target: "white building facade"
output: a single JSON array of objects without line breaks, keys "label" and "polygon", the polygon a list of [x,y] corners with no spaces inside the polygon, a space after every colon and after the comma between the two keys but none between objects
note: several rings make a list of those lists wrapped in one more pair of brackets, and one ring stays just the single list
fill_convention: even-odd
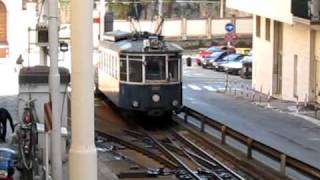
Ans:
[{"label": "white building facade", "polygon": [[22,0],[0,0],[0,60],[8,60],[14,63],[18,56],[21,54],[23,55],[27,53],[28,45],[28,27],[33,28],[36,23],[37,19],[36,9],[37,4],[35,0],[24,1]]},{"label": "white building facade", "polygon": [[310,5],[307,0],[227,0],[227,7],[247,12],[253,14],[253,73],[252,84],[254,89],[281,99],[293,101],[297,100],[301,102],[308,101],[315,101],[320,102],[320,26],[317,14],[310,11],[310,7],[314,6],[319,9],[319,0],[312,0]]}]

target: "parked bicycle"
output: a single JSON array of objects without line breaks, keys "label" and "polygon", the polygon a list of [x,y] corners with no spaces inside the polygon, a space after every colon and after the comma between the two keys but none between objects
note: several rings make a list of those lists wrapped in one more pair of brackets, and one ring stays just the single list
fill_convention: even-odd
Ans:
[{"label": "parked bicycle", "polygon": [[18,148],[20,159],[21,160],[17,168],[21,171],[21,180],[33,180],[37,174],[38,170],[38,164],[37,149],[38,141],[37,122],[39,122],[36,112],[35,106],[34,102],[37,100],[29,98],[26,102],[24,99],[18,99],[25,102],[24,110],[22,116],[22,121],[19,123],[17,133]]}]

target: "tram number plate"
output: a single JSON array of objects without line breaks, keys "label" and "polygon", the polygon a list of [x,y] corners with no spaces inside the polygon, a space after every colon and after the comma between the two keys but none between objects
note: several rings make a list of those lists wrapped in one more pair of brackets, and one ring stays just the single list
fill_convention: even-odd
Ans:
[{"label": "tram number plate", "polygon": [[152,89],[154,91],[159,91],[160,90],[160,86],[153,86]]}]

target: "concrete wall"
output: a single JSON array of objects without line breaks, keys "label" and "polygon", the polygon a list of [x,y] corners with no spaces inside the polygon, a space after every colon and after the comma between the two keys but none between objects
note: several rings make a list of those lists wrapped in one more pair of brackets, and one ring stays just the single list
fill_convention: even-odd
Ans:
[{"label": "concrete wall", "polygon": [[[163,27],[162,34],[167,37],[182,37],[183,28],[187,28],[185,30],[187,36],[207,36],[207,26],[209,26],[207,19],[186,20],[186,27],[183,27],[182,19],[178,19],[174,20],[165,20]],[[246,18],[240,18],[236,19],[236,23],[237,33],[240,35],[244,34],[245,35],[252,34],[253,31],[252,26],[252,17]],[[230,19],[211,19],[211,36],[223,36],[226,32],[225,28],[225,24],[231,21]],[[114,25],[114,30],[131,31],[130,24],[128,21],[122,20],[115,20]],[[151,23],[151,21],[140,21],[140,25],[136,24],[137,30],[141,29],[143,31],[149,31],[153,32],[156,26],[155,24],[156,22]]]},{"label": "concrete wall", "polygon": [[[295,54],[297,57],[297,88],[296,93],[299,101],[304,101],[307,95],[309,100],[314,100],[314,73],[312,51],[312,35],[310,27],[300,23],[296,23],[292,25],[283,23],[283,27],[282,72],[282,90],[281,97],[282,99],[295,101],[296,99],[294,91],[294,75],[295,71],[294,60]],[[274,21],[271,19],[271,37],[270,41],[266,40],[265,35],[265,18],[261,16],[261,36],[257,38],[254,33],[253,42],[253,88],[258,91],[262,90],[262,92],[266,94],[271,93],[275,85],[275,78],[273,74],[274,62],[274,55],[275,51],[274,46]],[[255,27],[255,20],[254,23],[254,31],[256,31]]]},{"label": "concrete wall", "polygon": [[187,24],[186,27],[187,25],[186,29],[187,28],[186,32],[187,36],[205,36],[206,34],[207,21],[205,20],[187,20]]},{"label": "concrete wall", "polygon": [[[310,101],[314,100],[315,96],[315,84],[316,74],[314,55],[319,54],[315,46],[316,38],[320,31],[312,31],[310,25],[294,22],[291,12],[291,0],[254,0],[227,0],[227,7],[236,9],[250,13],[255,15],[254,20],[257,16],[261,16],[261,36],[256,38],[256,20],[253,21],[253,72],[253,88],[267,94],[275,88],[275,84],[276,76],[273,75],[274,69],[274,63],[275,53],[277,50],[275,44],[274,27],[275,21],[282,22],[283,27],[282,50],[282,87],[281,98],[287,100],[296,100],[296,95],[301,103],[306,99]],[[271,18],[270,24],[271,28],[270,35],[270,41],[266,40],[265,33],[266,28],[265,17]],[[295,70],[295,56],[297,60],[297,70]],[[295,73],[297,79],[295,84]]]},{"label": "concrete wall", "polygon": [[2,0],[6,7],[7,13],[7,37],[9,48],[9,58],[11,62],[15,63],[16,58],[21,54],[25,53],[28,46],[27,39],[28,35],[28,31],[27,28],[36,21],[35,10],[33,13],[31,9],[36,7],[35,3],[27,3],[27,7],[30,11],[26,10],[26,11],[22,10],[22,1],[20,0]]},{"label": "concrete wall", "polygon": [[[273,86],[272,81],[273,83],[273,53],[274,55],[273,46],[274,41],[271,37],[270,41],[266,40],[265,35],[265,18],[261,17],[261,37],[256,37],[254,33],[253,35],[253,71],[252,84],[253,88],[266,94],[271,93],[272,93]],[[274,26],[274,21],[271,21],[271,29],[270,34],[272,38],[274,34],[273,28]],[[254,20],[254,32],[256,31],[256,26]]]},{"label": "concrete wall", "polygon": [[257,15],[270,18],[281,22],[285,22],[289,24],[293,24],[293,17],[291,13],[291,0],[227,0],[226,4],[228,8],[238,9],[238,10]]},{"label": "concrete wall", "polygon": [[282,85],[283,89],[282,98],[289,100],[295,100],[294,95],[294,56],[297,55],[297,96],[299,97],[299,101],[304,101],[305,95],[313,97],[312,93],[313,87],[312,79],[313,77],[313,70],[311,64],[313,60],[313,57],[311,57],[311,49],[314,47],[311,47],[311,32],[310,28],[306,25],[299,23],[295,23],[294,25],[284,24],[283,29],[283,78]]},{"label": "concrete wall", "polygon": [[[177,35],[181,35],[182,33],[182,25],[181,20],[171,20],[169,21],[164,21],[163,27],[162,34],[169,37],[173,37]],[[172,28],[173,27],[175,28]]]}]

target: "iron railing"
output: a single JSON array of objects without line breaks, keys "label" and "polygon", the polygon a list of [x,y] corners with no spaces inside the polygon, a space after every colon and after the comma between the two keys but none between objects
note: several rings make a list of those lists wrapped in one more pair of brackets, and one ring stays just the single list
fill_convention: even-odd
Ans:
[{"label": "iron railing", "polygon": [[279,170],[282,175],[286,176],[286,168],[292,168],[297,171],[303,174],[308,176],[313,179],[320,179],[320,169],[301,161],[282,152],[265,144],[260,142],[229,127],[211,118],[210,118],[205,115],[190,108],[185,106],[181,110],[184,114],[184,121],[188,124],[188,115],[200,121],[201,123],[200,128],[201,132],[206,132],[205,127],[208,126],[215,129],[221,133],[221,137],[220,138],[221,144],[227,144],[226,140],[227,136],[228,136],[239,142],[247,147],[247,153],[246,155],[248,159],[252,159],[252,151],[256,151],[280,163],[280,168]]}]

